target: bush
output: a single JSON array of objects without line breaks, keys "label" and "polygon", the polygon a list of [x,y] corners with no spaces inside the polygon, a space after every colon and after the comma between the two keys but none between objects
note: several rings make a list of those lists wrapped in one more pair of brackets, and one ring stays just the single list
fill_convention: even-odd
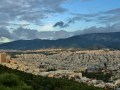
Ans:
[{"label": "bush", "polygon": [[32,90],[32,88],[31,87],[26,85],[24,82],[19,79],[19,77],[14,74],[4,73],[5,74],[1,74],[0,77],[0,90],[12,90],[13,88],[19,90],[17,89],[22,90]]}]

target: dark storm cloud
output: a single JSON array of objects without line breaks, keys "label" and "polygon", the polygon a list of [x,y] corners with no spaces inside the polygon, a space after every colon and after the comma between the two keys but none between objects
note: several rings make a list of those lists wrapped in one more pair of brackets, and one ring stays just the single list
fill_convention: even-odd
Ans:
[{"label": "dark storm cloud", "polygon": [[18,20],[25,20],[29,22],[35,22],[33,23],[37,22],[37,23],[42,19],[48,17],[48,14],[58,13],[62,13],[68,10],[64,9],[66,8],[61,7],[61,4],[67,0],[1,0],[0,3],[0,17],[1,23],[2,21],[5,25],[5,22],[12,21],[17,19]]}]

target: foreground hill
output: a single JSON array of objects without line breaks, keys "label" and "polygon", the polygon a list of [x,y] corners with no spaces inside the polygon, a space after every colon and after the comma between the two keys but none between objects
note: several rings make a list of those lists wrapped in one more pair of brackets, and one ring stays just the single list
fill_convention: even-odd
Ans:
[{"label": "foreground hill", "polygon": [[120,32],[114,32],[110,33],[102,33],[88,34],[75,36],[68,38],[64,39],[52,40],[43,40],[39,39],[29,40],[20,40],[7,43],[3,44],[0,45],[0,49],[18,49],[22,50],[33,49],[48,48],[71,48],[69,47],[73,48],[77,48],[92,49],[108,48],[116,49],[120,49]]},{"label": "foreground hill", "polygon": [[39,76],[34,75],[30,74],[20,71],[10,69],[6,67],[0,65],[0,90],[104,90],[104,89],[93,87],[95,86],[89,86],[85,84],[76,82],[72,80],[64,79],[66,78],[62,79],[58,79],[45,77]]}]

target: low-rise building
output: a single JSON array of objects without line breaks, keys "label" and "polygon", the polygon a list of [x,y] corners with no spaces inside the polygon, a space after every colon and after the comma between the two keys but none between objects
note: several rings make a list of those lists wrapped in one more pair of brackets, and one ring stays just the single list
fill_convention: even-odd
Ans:
[{"label": "low-rise building", "polygon": [[0,53],[0,63],[6,63],[7,61],[7,54],[5,53]]}]

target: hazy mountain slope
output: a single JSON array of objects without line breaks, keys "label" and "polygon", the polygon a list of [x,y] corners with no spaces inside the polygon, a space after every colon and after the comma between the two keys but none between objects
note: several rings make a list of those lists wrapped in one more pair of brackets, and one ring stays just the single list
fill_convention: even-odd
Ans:
[{"label": "hazy mountain slope", "polygon": [[29,40],[20,40],[7,43],[0,45],[0,49],[21,49],[23,50],[28,49],[32,49],[47,48],[53,48],[53,47],[57,48],[61,47],[66,48],[72,47],[85,48],[94,49],[103,48],[107,48],[120,49],[120,32],[114,32],[112,33],[102,33],[88,34],[75,36],[68,38],[64,39],[52,40],[43,40],[39,39]]}]

